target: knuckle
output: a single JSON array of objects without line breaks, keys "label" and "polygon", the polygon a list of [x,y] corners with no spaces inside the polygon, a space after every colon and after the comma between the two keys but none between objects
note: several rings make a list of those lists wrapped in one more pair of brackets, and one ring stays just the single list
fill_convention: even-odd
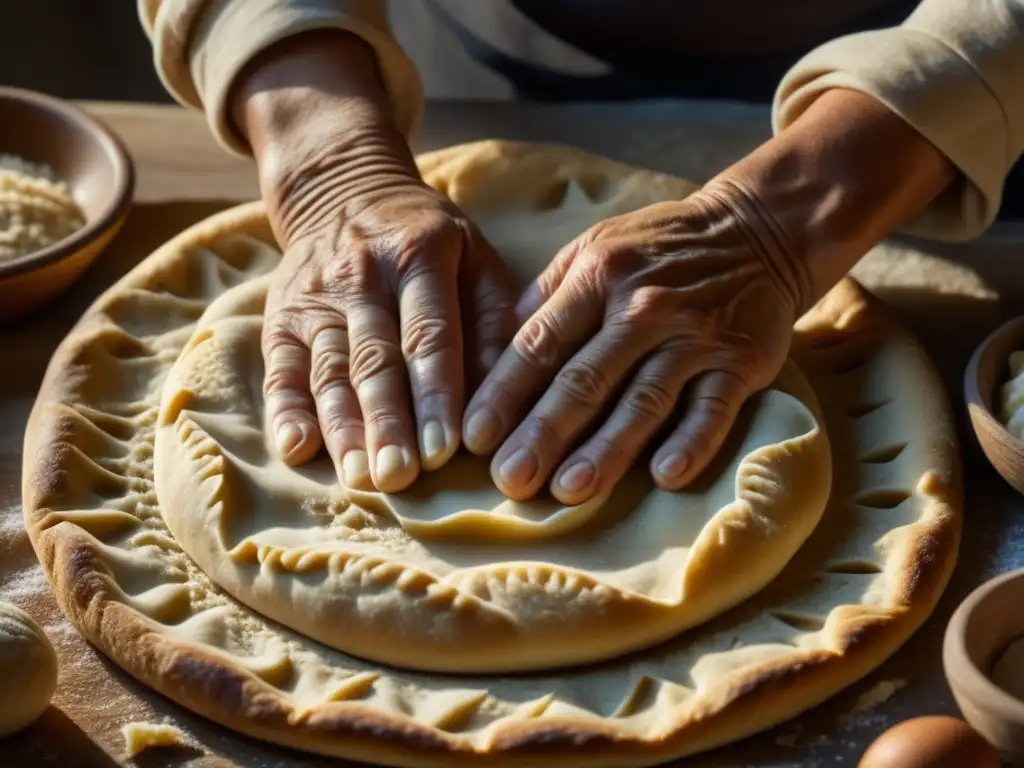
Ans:
[{"label": "knuckle", "polygon": [[334,435],[349,433],[355,433],[354,437],[364,430],[363,420],[360,415],[355,415],[339,409],[330,409],[321,417],[324,431],[329,434]]},{"label": "knuckle", "polygon": [[310,379],[311,391],[315,398],[319,398],[329,389],[346,384],[349,378],[349,355],[343,350],[336,348],[322,350],[316,357],[313,362]]},{"label": "knuckle", "polygon": [[352,346],[349,364],[351,381],[357,388],[367,381],[378,377],[398,367],[402,358],[400,353],[395,344],[379,337],[369,337]]},{"label": "knuckle", "polygon": [[535,316],[526,322],[514,339],[513,343],[516,350],[526,363],[538,369],[549,369],[557,364],[560,358],[560,346],[557,333],[548,319],[542,316]]},{"label": "knuckle", "polygon": [[370,430],[383,431],[390,427],[403,427],[405,422],[398,412],[392,408],[384,406],[379,406],[368,409],[363,415],[363,421],[366,429]]},{"label": "knuckle", "polygon": [[344,257],[330,259],[324,267],[317,292],[332,293],[341,293],[347,290],[357,288],[365,288],[374,269],[374,257],[372,251],[365,247],[353,246],[346,247]]},{"label": "knuckle", "polygon": [[414,273],[424,268],[422,255],[451,247],[462,237],[462,231],[452,218],[442,212],[433,214],[416,226],[398,228],[389,233],[382,242],[382,248],[395,263],[399,272],[404,275]]},{"label": "knuckle", "polygon": [[556,417],[544,414],[539,414],[530,418],[525,425],[525,436],[527,441],[548,450],[554,449],[562,444],[562,436],[556,425]]},{"label": "knuckle", "polygon": [[556,383],[569,398],[581,404],[594,407],[600,406],[604,401],[609,390],[609,384],[607,376],[595,365],[589,361],[579,360],[563,368],[556,377]]},{"label": "knuckle", "polygon": [[649,323],[663,318],[670,304],[672,293],[671,289],[661,286],[641,286],[633,289],[618,310],[619,319],[627,323]]},{"label": "knuckle", "polygon": [[622,440],[617,440],[596,435],[591,441],[591,446],[587,447],[588,452],[595,456],[599,465],[604,466],[611,464],[623,464],[632,459],[633,452],[627,449]]},{"label": "knuckle", "polygon": [[540,295],[545,297],[549,297],[555,293],[564,278],[559,274],[552,270],[546,270],[536,277],[536,288]]},{"label": "knuckle", "polygon": [[640,418],[661,421],[668,417],[675,404],[675,399],[660,381],[648,378],[637,381],[627,395],[624,401],[624,407]]},{"label": "knuckle", "polygon": [[730,417],[733,410],[732,403],[727,399],[717,394],[706,394],[695,397],[692,407],[698,413],[702,415],[709,420],[723,420]]},{"label": "knuckle", "polygon": [[265,373],[263,387],[265,395],[280,395],[280,394],[296,388],[297,383],[295,374],[291,369],[279,366],[272,366],[267,369]]},{"label": "knuckle", "polygon": [[407,358],[421,359],[429,357],[439,352],[452,347],[452,326],[445,318],[426,312],[419,312],[408,319],[402,338],[403,352]]},{"label": "knuckle", "polygon": [[270,331],[265,338],[264,347],[266,359],[266,365],[264,374],[263,389],[265,395],[270,395],[297,388],[300,384],[302,365],[299,357],[301,353],[292,336],[280,331]]},{"label": "knuckle", "polygon": [[296,342],[295,336],[292,332],[284,323],[279,322],[265,323],[262,334],[262,345],[265,352],[270,356],[283,349],[294,346]]},{"label": "knuckle", "polygon": [[584,247],[580,255],[584,266],[590,269],[605,269],[613,265],[618,261],[617,250],[602,242],[592,242]]},{"label": "knuckle", "polygon": [[265,401],[265,405],[272,418],[275,426],[285,421],[300,421],[314,418],[312,404],[307,397],[303,396],[298,389],[283,389],[268,394]]},{"label": "knuckle", "polygon": [[619,260],[615,250],[599,244],[593,244],[583,249],[574,266],[577,278],[591,285],[602,286],[614,284],[615,270],[616,264]]},{"label": "knuckle", "polygon": [[477,394],[486,402],[491,404],[494,409],[498,412],[499,417],[503,417],[505,411],[509,406],[509,404],[515,402],[516,397],[513,388],[509,386],[509,382],[502,378],[498,377],[494,377],[481,386]]}]

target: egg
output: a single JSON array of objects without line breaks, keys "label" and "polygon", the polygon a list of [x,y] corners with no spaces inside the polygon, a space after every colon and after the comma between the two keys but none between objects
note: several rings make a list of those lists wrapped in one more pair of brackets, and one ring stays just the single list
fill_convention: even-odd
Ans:
[{"label": "egg", "polygon": [[858,768],[1001,768],[997,751],[964,721],[951,716],[925,716],[904,721],[884,732],[866,751],[858,764]]}]

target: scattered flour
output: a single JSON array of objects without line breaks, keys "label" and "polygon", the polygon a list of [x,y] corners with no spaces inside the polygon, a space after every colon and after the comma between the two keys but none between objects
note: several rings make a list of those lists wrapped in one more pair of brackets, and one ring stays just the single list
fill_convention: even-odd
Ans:
[{"label": "scattered flour", "polygon": [[0,581],[0,597],[5,600],[17,603],[25,602],[47,592],[49,587],[40,564],[36,563],[30,566],[10,573]]},{"label": "scattered flour", "polygon": [[786,747],[792,747],[796,745],[798,738],[798,733],[790,733],[777,736],[775,739],[775,743],[779,746]]},{"label": "scattered flour", "polygon": [[870,711],[889,700],[892,696],[906,685],[906,681],[902,679],[880,681],[858,697],[856,703],[847,716],[853,717]]}]

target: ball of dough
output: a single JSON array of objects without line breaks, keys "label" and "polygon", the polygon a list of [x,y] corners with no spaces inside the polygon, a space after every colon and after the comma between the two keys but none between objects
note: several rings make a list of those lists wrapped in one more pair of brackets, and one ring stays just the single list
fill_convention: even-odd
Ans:
[{"label": "ball of dough", "polygon": [[24,728],[33,722],[45,711],[56,688],[58,663],[55,651],[43,630],[29,614],[12,604],[0,601],[0,687],[0,738]]}]

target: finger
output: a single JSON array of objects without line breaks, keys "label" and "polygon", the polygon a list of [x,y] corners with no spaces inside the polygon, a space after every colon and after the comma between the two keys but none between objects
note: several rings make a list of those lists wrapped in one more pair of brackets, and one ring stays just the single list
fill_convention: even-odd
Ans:
[{"label": "finger", "polygon": [[516,334],[511,345],[507,348],[471,400],[466,410],[463,433],[465,445],[474,453],[485,454],[495,449],[549,384],[566,360],[580,348],[600,327],[603,311],[603,301],[591,284],[582,281],[565,281],[555,294]]},{"label": "finger", "polygon": [[374,485],[383,492],[395,492],[405,489],[415,478],[419,470],[418,452],[415,447],[414,429],[407,373],[394,309],[384,306],[379,299],[379,294],[368,293],[352,306],[348,314],[350,354],[350,375],[363,417],[370,472]]},{"label": "finger", "polygon": [[469,249],[465,267],[460,272],[460,294],[463,298],[462,307],[464,322],[464,357],[468,382],[471,392],[475,390],[494,366],[511,341],[518,326],[515,313],[515,287],[497,252],[478,232],[467,237]]},{"label": "finger", "polygon": [[515,311],[518,324],[523,324],[534,314],[553,296],[566,277],[583,245],[584,236],[580,236],[559,250],[552,260],[538,277],[533,280],[523,293],[516,306]]},{"label": "finger", "polygon": [[326,448],[338,472],[339,477],[348,487],[364,488],[369,480],[368,458],[365,447],[364,428],[361,410],[349,377],[349,350],[348,329],[342,325],[323,326],[315,332],[310,345],[312,365],[309,386],[315,400],[320,428]]},{"label": "finger", "polygon": [[264,382],[264,396],[266,415],[276,450],[283,460],[290,465],[302,464],[312,458],[320,449],[322,440],[316,414],[316,407],[309,389],[310,371],[310,351],[286,323],[272,320],[264,325],[261,341],[265,367]]},{"label": "finger", "polygon": [[704,373],[694,380],[692,392],[682,421],[653,456],[650,467],[655,482],[662,487],[671,490],[678,490],[690,482],[712,461],[724,442],[743,404],[750,393],[750,389],[742,378],[727,370],[717,370]]},{"label": "finger", "polygon": [[458,446],[461,438],[461,418],[464,399],[463,345],[459,299],[455,276],[448,277],[434,270],[420,270],[400,286],[399,307],[403,355],[407,366],[419,437],[419,454],[423,467],[434,470],[446,463]]},{"label": "finger", "polygon": [[689,380],[703,369],[702,355],[689,344],[663,345],[644,362],[607,419],[595,433],[559,467],[551,484],[551,493],[561,502],[569,505],[578,504],[614,486],[629,470],[648,443],[672,414],[681,393]]},{"label": "finger", "polygon": [[[512,499],[529,499],[540,489],[583,431],[598,419],[626,376],[661,340],[656,335],[625,324],[617,324],[606,327],[565,364],[536,405],[495,454],[492,473],[500,490]],[[581,468],[575,476],[575,483],[591,486],[594,477]],[[529,477],[521,467],[524,461],[536,469]]]}]

